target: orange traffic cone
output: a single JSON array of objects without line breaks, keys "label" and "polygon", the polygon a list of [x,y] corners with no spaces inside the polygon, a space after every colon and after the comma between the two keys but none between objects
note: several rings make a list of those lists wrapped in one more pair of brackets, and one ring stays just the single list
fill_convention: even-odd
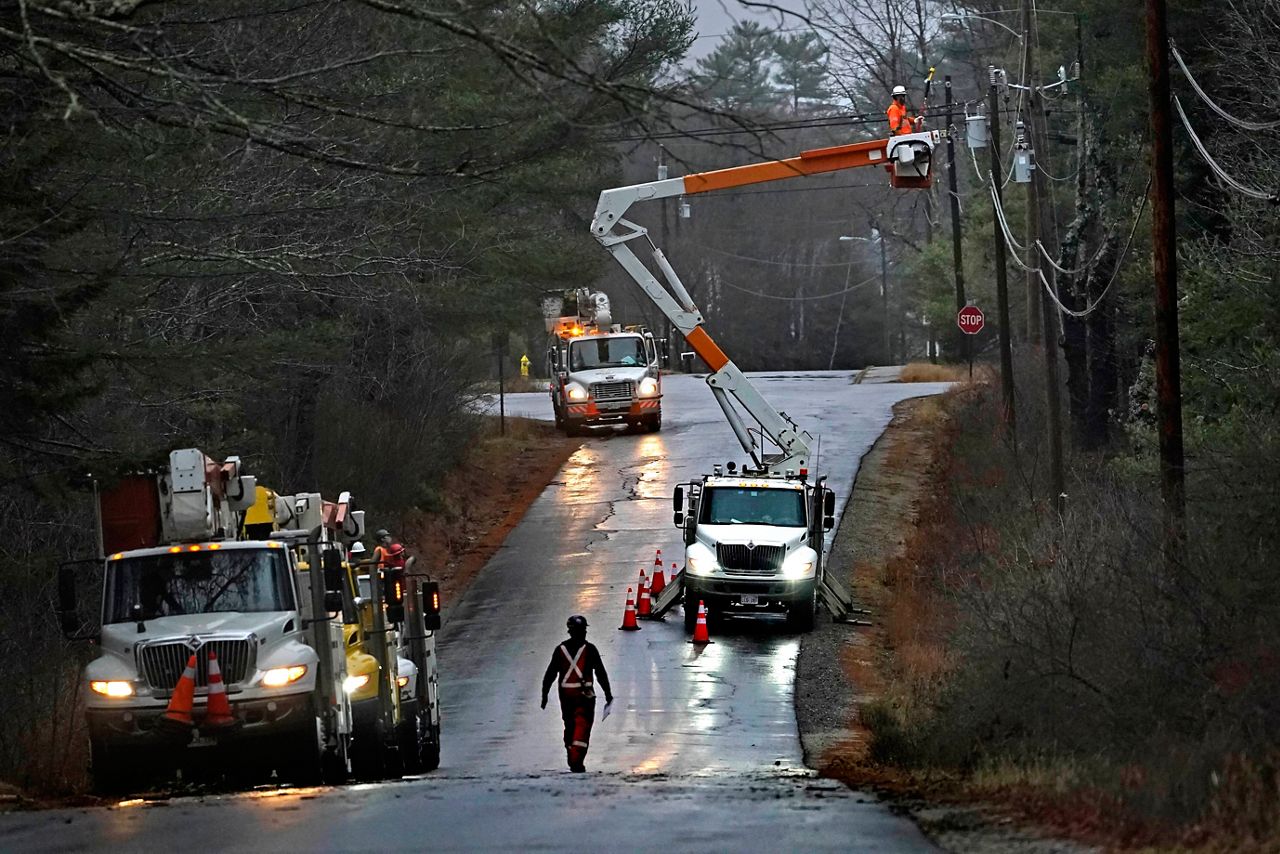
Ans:
[{"label": "orange traffic cone", "polygon": [[641,569],[638,586],[638,601],[637,616],[646,618],[651,616],[652,611],[651,604],[651,600],[646,577]]},{"label": "orange traffic cone", "polygon": [[659,561],[655,566],[653,573],[651,585],[651,592],[652,596],[657,597],[665,588],[666,582],[662,565]]},{"label": "orange traffic cone", "polygon": [[711,643],[707,626],[706,611],[704,602],[700,599],[697,614],[697,620],[694,633],[689,643],[700,644],[707,644]]},{"label": "orange traffic cone", "polygon": [[636,631],[641,629],[636,620],[636,614],[635,605],[632,588],[627,587],[627,597],[623,623],[618,630]]},{"label": "orange traffic cone", "polygon": [[654,564],[655,568],[655,572],[660,571],[662,566],[663,566],[661,549],[656,549],[655,559]]},{"label": "orange traffic cone", "polygon": [[192,715],[197,664],[196,654],[192,653],[184,671],[175,687],[162,721],[170,725],[185,727],[192,727],[194,723]]},{"label": "orange traffic cone", "polygon": [[208,696],[206,716],[201,725],[205,728],[216,729],[223,729],[236,726],[239,722],[232,714],[225,686],[222,679],[215,651],[211,649],[209,653],[208,664]]}]

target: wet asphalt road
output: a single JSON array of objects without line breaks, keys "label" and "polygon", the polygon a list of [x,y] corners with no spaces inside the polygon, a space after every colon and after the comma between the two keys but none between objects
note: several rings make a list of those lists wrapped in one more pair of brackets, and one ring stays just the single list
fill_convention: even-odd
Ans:
[{"label": "wet asphalt road", "polygon": [[[159,850],[198,843],[200,850],[353,850],[486,848],[757,851],[775,850],[908,851],[931,849],[915,827],[869,797],[813,777],[803,766],[793,707],[794,669],[800,638],[769,622],[730,622],[705,649],[686,644],[677,607],[664,623],[644,623],[641,632],[618,632],[626,592],[660,547],[668,564],[683,557],[678,532],[671,524],[671,487],[697,475],[708,462],[743,458],[710,393],[699,378],[675,375],[664,380],[664,429],[660,434],[627,435],[611,432],[587,438],[462,598],[447,610],[441,648],[444,733],[442,768],[422,779],[383,785],[254,793],[89,810],[64,810],[0,816],[0,848],[7,850]],[[896,401],[943,390],[944,385],[851,384],[849,372],[753,376],[767,397],[821,440],[821,467],[843,506],[860,458],[888,424]],[[541,675],[570,613],[585,614],[618,696],[610,719],[596,724],[585,775],[566,774],[554,689],[548,710],[538,709]],[[546,394],[508,396],[507,412],[551,419]]]}]

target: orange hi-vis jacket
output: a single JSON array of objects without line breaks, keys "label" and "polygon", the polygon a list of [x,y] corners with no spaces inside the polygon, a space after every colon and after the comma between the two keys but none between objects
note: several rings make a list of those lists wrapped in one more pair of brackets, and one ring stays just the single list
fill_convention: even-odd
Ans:
[{"label": "orange hi-vis jacket", "polygon": [[891,135],[902,135],[912,133],[914,129],[914,120],[910,115],[906,105],[893,101],[886,111]]}]

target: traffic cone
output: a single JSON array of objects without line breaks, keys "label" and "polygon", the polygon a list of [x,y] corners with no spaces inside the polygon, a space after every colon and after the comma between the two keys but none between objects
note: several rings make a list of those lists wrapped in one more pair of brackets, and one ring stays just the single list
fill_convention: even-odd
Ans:
[{"label": "traffic cone", "polygon": [[639,579],[637,616],[644,618],[650,617],[652,612],[650,595],[645,574],[641,569]]},{"label": "traffic cone", "polygon": [[192,717],[197,663],[196,655],[192,653],[184,671],[175,687],[162,721],[171,726],[186,727],[194,727],[194,721]]},{"label": "traffic cone", "polygon": [[663,568],[661,562],[657,562],[655,566],[653,573],[651,585],[651,593],[653,597],[657,597],[665,589],[666,583]]},{"label": "traffic cone", "polygon": [[700,599],[697,614],[697,620],[694,633],[689,643],[698,644],[707,644],[711,643],[707,626],[706,611],[704,602]]},{"label": "traffic cone", "polygon": [[618,630],[635,631],[642,629],[637,623],[635,605],[632,588],[627,587],[627,597],[623,623]]},{"label": "traffic cone", "polygon": [[224,729],[236,726],[239,722],[232,714],[225,685],[223,682],[215,651],[210,649],[208,661],[208,697],[205,717],[201,724],[202,728]]},{"label": "traffic cone", "polygon": [[655,559],[654,563],[655,569],[655,573],[660,572],[663,565],[662,558],[662,554],[661,549],[656,549]]}]

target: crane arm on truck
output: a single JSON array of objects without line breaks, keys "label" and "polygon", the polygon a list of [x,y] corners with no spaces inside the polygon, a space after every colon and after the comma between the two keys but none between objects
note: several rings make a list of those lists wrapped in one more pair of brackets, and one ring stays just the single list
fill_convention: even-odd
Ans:
[{"label": "crane arm on truck", "polygon": [[[943,136],[940,131],[930,131],[806,151],[793,158],[751,164],[606,190],[601,193],[591,227],[592,233],[665,315],[712,372],[706,380],[744,450],[750,455],[756,468],[779,473],[807,468],[812,437],[784,413],[774,408],[706,332],[702,314],[661,250],[653,244],[646,229],[624,218],[627,212],[636,202],[656,200],[880,164],[889,171],[892,188],[928,188],[932,152]],[[780,449],[777,454],[765,454],[731,401],[735,402],[760,424],[763,433]],[[628,245],[638,237],[649,240],[654,263],[667,285],[661,283]]]}]

